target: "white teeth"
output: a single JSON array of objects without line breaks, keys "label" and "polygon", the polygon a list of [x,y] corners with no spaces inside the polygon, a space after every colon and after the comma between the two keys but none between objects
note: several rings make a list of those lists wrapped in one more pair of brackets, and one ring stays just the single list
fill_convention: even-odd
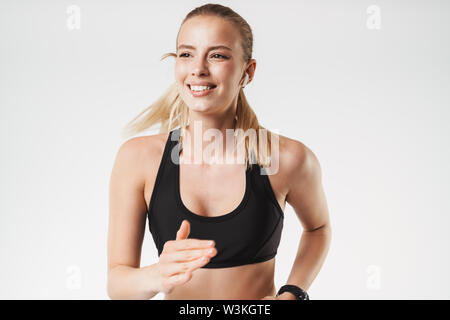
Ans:
[{"label": "white teeth", "polygon": [[202,91],[211,89],[213,87],[207,86],[191,86],[191,90],[194,91]]}]

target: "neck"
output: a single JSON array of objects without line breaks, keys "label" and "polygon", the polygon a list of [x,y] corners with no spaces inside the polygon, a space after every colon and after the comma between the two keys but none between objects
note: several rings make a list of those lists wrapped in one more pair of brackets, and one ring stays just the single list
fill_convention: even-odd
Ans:
[{"label": "neck", "polygon": [[[180,161],[208,166],[208,161],[213,161],[213,157],[218,157],[217,163],[226,163],[228,159],[232,159],[233,163],[236,163],[236,153],[233,147],[233,136],[236,124],[235,113],[236,115],[236,108],[229,108],[222,113],[211,115],[194,112],[189,112],[189,125],[187,125],[183,138],[182,152],[180,154]],[[227,133],[227,130],[233,130]],[[227,146],[227,139],[228,141],[228,149]],[[181,160],[181,155],[183,156]]]}]

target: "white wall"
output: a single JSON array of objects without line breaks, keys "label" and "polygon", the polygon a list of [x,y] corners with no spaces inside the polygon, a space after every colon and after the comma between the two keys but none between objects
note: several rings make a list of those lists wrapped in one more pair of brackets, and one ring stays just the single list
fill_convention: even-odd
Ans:
[{"label": "white wall", "polygon": [[[244,16],[254,31],[254,57],[257,61],[255,80],[245,89],[249,100],[263,125],[304,143],[316,153],[321,164],[333,231],[332,244],[324,266],[309,290],[312,299],[450,299],[449,221],[450,153],[450,110],[450,4],[446,1],[285,1],[219,1]],[[0,180],[0,299],[106,299],[106,251],[109,176],[118,147],[124,142],[120,136],[120,129],[139,112],[158,98],[173,80],[173,60],[158,61],[162,54],[174,50],[176,33],[183,18],[190,10],[207,2],[197,1],[24,1],[0,1],[0,129],[1,167]],[[301,226],[292,208],[287,204],[284,230],[277,260],[275,279],[277,289],[287,280],[297,248]],[[157,252],[147,227],[142,256],[142,266],[157,262]],[[76,5],[81,11],[81,28],[73,31],[67,27],[69,5]],[[366,23],[374,15],[366,11],[373,4],[381,12],[380,29],[369,29]]]}]

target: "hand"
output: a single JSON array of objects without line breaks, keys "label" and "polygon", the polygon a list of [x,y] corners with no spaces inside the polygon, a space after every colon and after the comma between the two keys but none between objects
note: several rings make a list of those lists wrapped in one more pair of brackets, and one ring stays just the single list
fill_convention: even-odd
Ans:
[{"label": "hand", "polygon": [[265,297],[260,300],[277,300],[277,297],[273,296],[265,296]]},{"label": "hand", "polygon": [[[192,277],[192,272],[208,263],[211,257],[215,256],[217,253],[214,240],[212,245],[209,245],[210,240],[191,239],[187,239],[190,232],[190,223],[184,219],[176,235],[176,240],[170,240],[165,243],[157,265],[157,272],[159,276],[159,292],[170,293],[174,287],[181,285],[189,281]],[[212,254],[208,251],[212,249]]]},{"label": "hand", "polygon": [[296,300],[296,297],[291,293],[289,292],[285,292],[278,296],[266,296],[260,300]]}]

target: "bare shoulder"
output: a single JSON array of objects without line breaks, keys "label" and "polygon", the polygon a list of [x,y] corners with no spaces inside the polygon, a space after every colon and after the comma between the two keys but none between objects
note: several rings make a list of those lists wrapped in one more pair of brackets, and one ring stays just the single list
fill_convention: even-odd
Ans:
[{"label": "bare shoulder", "polygon": [[280,139],[280,156],[282,156],[286,166],[290,169],[300,166],[305,163],[308,157],[314,156],[312,150],[302,142],[298,140],[281,135],[279,135]]},{"label": "bare shoulder", "polygon": [[165,146],[169,133],[161,133],[157,134],[139,137],[141,139],[140,143],[141,143],[142,152],[146,158],[145,160],[149,162],[154,165],[154,164],[159,165]]},{"label": "bare shoulder", "polygon": [[129,139],[122,143],[117,153],[114,166],[116,170],[114,171],[122,172],[122,174],[133,175],[137,179],[141,180],[144,186],[147,180],[148,172],[152,172],[157,165],[158,165],[163,152],[165,143],[168,133],[161,133],[163,134],[158,134],[134,137]]},{"label": "bare shoulder", "polygon": [[139,160],[153,160],[154,157],[161,154],[164,148],[168,133],[163,133],[159,134],[155,134],[151,135],[134,137],[129,139],[122,144],[119,151],[125,155],[131,158],[136,158]]},{"label": "bare shoulder", "polygon": [[301,141],[278,134],[279,142],[279,154],[280,172],[286,179],[286,185],[290,186],[294,180],[300,179],[308,175],[320,173],[320,165],[317,157],[313,151],[305,144]]}]

